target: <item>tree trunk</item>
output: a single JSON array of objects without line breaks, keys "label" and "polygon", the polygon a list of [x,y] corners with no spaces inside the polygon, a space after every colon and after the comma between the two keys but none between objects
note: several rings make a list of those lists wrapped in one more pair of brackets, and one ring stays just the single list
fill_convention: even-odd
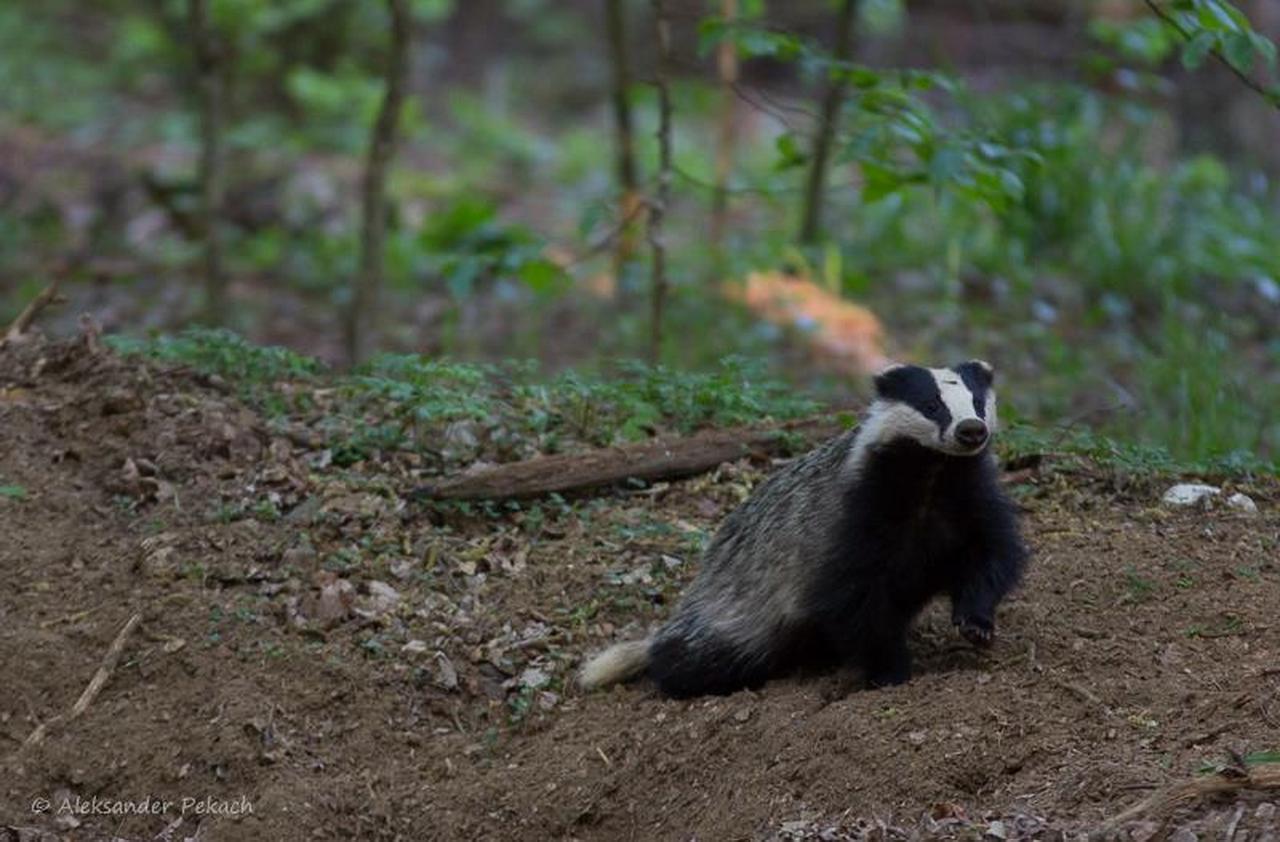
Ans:
[{"label": "tree trunk", "polygon": [[837,65],[828,76],[822,102],[808,176],[800,236],[800,241],[805,244],[815,244],[822,234],[822,217],[828,166],[847,87],[846,76],[839,67],[850,59],[853,47],[856,0],[842,0],[837,25],[833,58]]},{"label": "tree trunk", "polygon": [[199,173],[201,204],[200,234],[203,240],[203,269],[205,293],[204,318],[209,324],[222,325],[226,317],[226,284],[223,267],[221,233],[225,189],[224,156],[224,73],[221,45],[210,21],[207,0],[188,0],[188,22],[194,50],[198,80],[201,138]]},{"label": "tree trunk", "polygon": [[[739,65],[736,46],[732,39],[727,38],[719,44],[717,52],[717,65],[722,88],[722,100],[715,156],[715,172],[711,219],[711,241],[717,264],[722,263],[723,244],[727,222],[728,184],[733,164],[736,131],[737,97],[734,88],[739,78]],[[722,18],[726,26],[732,27],[738,19],[738,0],[722,0]]]},{"label": "tree trunk", "polygon": [[632,261],[636,250],[638,216],[641,203],[634,149],[632,116],[629,94],[632,82],[627,44],[625,14],[622,0],[604,0],[612,74],[612,106],[615,128],[615,166],[620,191],[619,214],[620,224],[614,250],[614,278],[618,289],[622,291],[626,266]]},{"label": "tree trunk", "polygon": [[672,108],[669,87],[671,48],[670,21],[668,17],[665,0],[652,0],[658,51],[655,79],[659,103],[659,125],[657,131],[659,146],[659,165],[656,193],[649,206],[648,238],[652,253],[651,291],[652,295],[650,353],[650,359],[656,364],[661,358],[665,303],[668,291],[667,258],[664,224],[670,201],[672,177]]},{"label": "tree trunk", "polygon": [[390,45],[385,74],[384,96],[371,133],[362,185],[362,220],[359,271],[354,283],[346,320],[346,345],[349,361],[353,366],[364,360],[375,345],[379,299],[382,284],[386,219],[386,184],[387,172],[395,151],[398,125],[407,83],[411,29],[410,0],[387,0],[390,16]]}]

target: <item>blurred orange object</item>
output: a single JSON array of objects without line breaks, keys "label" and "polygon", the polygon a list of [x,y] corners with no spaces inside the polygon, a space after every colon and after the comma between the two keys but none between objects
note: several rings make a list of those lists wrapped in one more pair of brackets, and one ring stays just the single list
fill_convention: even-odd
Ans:
[{"label": "blurred orange object", "polygon": [[877,372],[890,362],[884,353],[884,329],[878,318],[868,309],[845,299],[805,277],[773,272],[751,272],[741,287],[730,287],[727,292],[729,297],[742,303],[755,314],[772,323],[801,332],[813,350],[839,371],[855,377]]}]

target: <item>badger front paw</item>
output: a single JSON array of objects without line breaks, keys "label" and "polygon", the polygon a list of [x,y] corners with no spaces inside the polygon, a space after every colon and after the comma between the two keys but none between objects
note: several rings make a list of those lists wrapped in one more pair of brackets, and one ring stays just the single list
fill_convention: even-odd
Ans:
[{"label": "badger front paw", "polygon": [[992,645],[995,635],[994,623],[990,620],[969,616],[962,616],[954,619],[957,630],[969,643],[978,648],[987,648]]}]

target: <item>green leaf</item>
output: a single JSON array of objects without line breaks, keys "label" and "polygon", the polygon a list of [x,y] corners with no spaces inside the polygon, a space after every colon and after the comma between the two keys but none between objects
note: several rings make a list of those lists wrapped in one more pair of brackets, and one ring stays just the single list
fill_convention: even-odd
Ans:
[{"label": "green leaf", "polygon": [[1216,37],[1211,32],[1201,31],[1196,34],[1183,48],[1181,59],[1183,66],[1189,70],[1193,70],[1200,66],[1217,41]]},{"label": "green leaf", "polygon": [[17,485],[4,485],[0,487],[0,497],[17,500],[25,500],[28,496],[28,492],[24,487]]},{"label": "green leaf", "polygon": [[1025,192],[1025,188],[1022,179],[1013,170],[1001,168],[999,171],[1000,186],[1005,196],[1012,202],[1020,202],[1023,198]]},{"label": "green leaf", "polygon": [[779,154],[779,160],[775,168],[781,170],[805,165],[808,160],[808,154],[801,149],[795,136],[788,132],[777,137],[776,148]]},{"label": "green leaf", "polygon": [[874,163],[867,162],[862,165],[864,180],[862,191],[862,199],[864,203],[873,203],[890,195],[902,188],[904,181],[900,175],[892,170]]},{"label": "green leaf", "polygon": [[904,24],[906,13],[902,0],[861,0],[858,9],[859,27],[874,35],[888,35],[900,32]]},{"label": "green leaf", "polygon": [[1254,42],[1250,34],[1239,32],[1229,33],[1223,37],[1223,51],[1229,63],[1236,69],[1242,72],[1249,72],[1252,68],[1254,62],[1255,50]]},{"label": "green leaf", "polygon": [[568,279],[563,269],[558,265],[546,259],[536,259],[524,263],[519,270],[519,277],[532,291],[540,295],[554,294],[562,291],[566,288]]},{"label": "green leaf", "polygon": [[1274,72],[1277,67],[1277,48],[1275,43],[1268,38],[1257,33],[1250,33],[1255,51],[1260,54],[1270,70]]}]

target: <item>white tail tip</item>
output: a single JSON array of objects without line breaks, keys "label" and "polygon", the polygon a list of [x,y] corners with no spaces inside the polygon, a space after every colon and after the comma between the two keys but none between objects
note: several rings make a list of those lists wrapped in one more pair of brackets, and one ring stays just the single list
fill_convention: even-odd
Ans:
[{"label": "white tail tip", "polygon": [[588,660],[579,673],[578,683],[585,690],[595,690],[636,677],[647,668],[649,661],[649,640],[641,640],[620,643],[610,647],[601,653]]}]

